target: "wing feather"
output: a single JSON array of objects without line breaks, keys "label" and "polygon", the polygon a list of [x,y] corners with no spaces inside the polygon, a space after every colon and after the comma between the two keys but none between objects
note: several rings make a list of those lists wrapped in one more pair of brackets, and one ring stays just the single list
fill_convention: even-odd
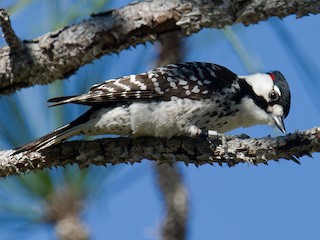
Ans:
[{"label": "wing feather", "polygon": [[107,105],[116,102],[123,102],[140,99],[154,99],[169,100],[173,97],[183,98],[200,99],[212,96],[215,92],[220,91],[224,88],[229,86],[238,78],[236,74],[225,68],[216,64],[195,62],[187,63],[171,64],[141,74],[126,76],[121,78],[108,80],[98,84],[93,85],[90,89],[88,93],[75,96],[59,97],[47,100],[55,103],[50,106],[55,106],[70,103],[89,105],[95,105],[100,104]]}]

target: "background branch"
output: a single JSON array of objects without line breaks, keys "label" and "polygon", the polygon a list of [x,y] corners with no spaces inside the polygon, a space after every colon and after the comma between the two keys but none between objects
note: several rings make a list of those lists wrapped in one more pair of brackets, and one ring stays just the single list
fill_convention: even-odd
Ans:
[{"label": "background branch", "polygon": [[310,156],[315,152],[320,152],[320,128],[315,128],[304,131],[300,131],[280,137],[273,138],[269,137],[258,139],[253,138],[245,139],[238,138],[235,136],[227,136],[228,151],[227,149],[228,160],[223,148],[219,145],[219,141],[216,142],[217,146],[215,151],[211,150],[207,141],[201,139],[185,138],[159,139],[161,138],[108,138],[91,141],[73,141],[53,146],[40,152],[21,153],[10,157],[10,150],[0,152],[0,177],[8,176],[30,171],[60,166],[64,166],[68,164],[78,164],[80,168],[88,167],[90,164],[99,165],[126,163],[134,164],[140,162],[144,159],[156,160],[165,163],[171,164],[181,161],[187,165],[191,163],[197,165],[218,163],[220,166],[224,163],[231,165],[242,163],[258,164],[262,163],[266,164],[270,160],[279,160],[280,158],[297,161],[296,159],[305,155]]},{"label": "background branch", "polygon": [[[188,197],[188,193],[182,177],[176,164],[171,165],[165,164],[154,165],[157,176],[157,182],[165,204],[165,215],[161,225],[161,240],[181,240],[186,239],[187,225],[190,205]],[[157,59],[157,66],[161,66],[182,61],[183,49],[183,44],[178,32],[169,32],[162,35],[161,43],[159,46],[159,55]]]},{"label": "background branch", "polygon": [[251,0],[235,1],[183,0],[155,0],[151,1],[134,3],[119,9],[93,15],[88,20],[50,32],[38,38],[23,42],[25,51],[10,56],[10,47],[4,47],[0,49],[0,94],[7,94],[12,93],[19,89],[37,84],[47,84],[59,79],[64,79],[75,73],[80,67],[106,54],[115,53],[132,46],[150,41],[158,40],[162,33],[177,31],[183,36],[190,35],[199,31],[204,28],[222,28],[227,25],[231,25],[236,23],[253,24],[273,16],[282,18],[294,13],[299,17],[312,13],[320,13],[320,1],[270,1]]},{"label": "background branch", "polygon": [[188,197],[188,193],[179,170],[175,165],[162,164],[156,167],[156,171],[158,179],[158,184],[165,202],[166,214],[161,227],[161,240],[180,240],[186,239],[187,225],[190,205]]}]

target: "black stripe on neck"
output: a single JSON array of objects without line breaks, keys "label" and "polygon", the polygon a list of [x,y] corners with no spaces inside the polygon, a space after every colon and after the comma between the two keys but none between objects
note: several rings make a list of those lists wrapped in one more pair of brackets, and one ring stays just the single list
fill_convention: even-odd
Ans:
[{"label": "black stripe on neck", "polygon": [[265,111],[267,111],[268,106],[268,102],[264,99],[264,97],[256,95],[252,88],[244,79],[241,78],[240,77],[238,82],[240,87],[240,91],[235,95],[234,100],[236,103],[240,103],[241,100],[246,96],[253,100],[255,104]]}]

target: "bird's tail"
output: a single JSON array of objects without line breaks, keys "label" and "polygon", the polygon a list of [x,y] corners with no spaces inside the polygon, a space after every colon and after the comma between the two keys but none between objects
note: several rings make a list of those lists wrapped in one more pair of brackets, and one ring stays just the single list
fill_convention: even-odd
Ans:
[{"label": "bird's tail", "polygon": [[90,110],[86,112],[82,115],[73,121],[57,129],[52,132],[37,139],[29,143],[18,148],[14,149],[11,155],[17,154],[18,153],[27,151],[28,152],[34,151],[38,151],[59,143],[73,136],[77,135],[81,132],[81,128],[80,125],[83,124],[88,121],[92,110],[91,108]]}]

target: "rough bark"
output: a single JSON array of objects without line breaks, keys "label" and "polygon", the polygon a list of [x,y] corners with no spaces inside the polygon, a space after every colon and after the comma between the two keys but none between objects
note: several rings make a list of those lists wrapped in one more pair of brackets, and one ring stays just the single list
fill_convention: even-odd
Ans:
[{"label": "rough bark", "polygon": [[320,152],[320,128],[315,128],[305,131],[300,131],[280,137],[273,138],[269,137],[258,139],[253,138],[243,139],[236,136],[226,136],[227,149],[221,147],[221,140],[215,142],[216,149],[210,148],[208,142],[202,139],[184,138],[161,139],[159,138],[139,138],[135,139],[125,138],[107,138],[90,141],[73,141],[54,146],[39,152],[21,153],[10,157],[10,150],[0,152],[0,177],[19,174],[25,172],[60,166],[64,166],[68,164],[78,164],[79,168],[84,168],[91,164],[100,165],[126,163],[132,164],[141,162],[144,159],[159,161],[171,165],[179,161],[183,162],[187,165],[191,163],[197,165],[210,164],[212,165],[216,163],[220,165],[225,163],[231,166],[239,163],[260,164],[266,164],[271,160],[276,160],[285,159],[297,162],[297,158],[304,156],[310,156],[315,152]]},{"label": "rough bark", "polygon": [[258,0],[217,1],[205,0],[153,0],[155,1],[136,2],[122,8],[98,14],[93,15],[88,19],[76,24],[59,29],[34,39],[20,42],[11,28],[7,15],[1,9],[0,20],[8,45],[0,49],[0,94],[7,94],[12,93],[19,89],[37,84],[47,84],[59,79],[63,79],[73,74],[82,66],[106,54],[117,53],[126,48],[150,41],[158,41],[162,34],[174,31],[178,31],[181,36],[189,35],[197,32],[204,28],[220,28],[237,23],[242,23],[246,25],[253,24],[273,16],[283,18],[291,14],[295,14],[299,17],[320,12],[320,2],[313,0],[287,1],[281,0],[277,1],[271,0],[264,1]]}]

